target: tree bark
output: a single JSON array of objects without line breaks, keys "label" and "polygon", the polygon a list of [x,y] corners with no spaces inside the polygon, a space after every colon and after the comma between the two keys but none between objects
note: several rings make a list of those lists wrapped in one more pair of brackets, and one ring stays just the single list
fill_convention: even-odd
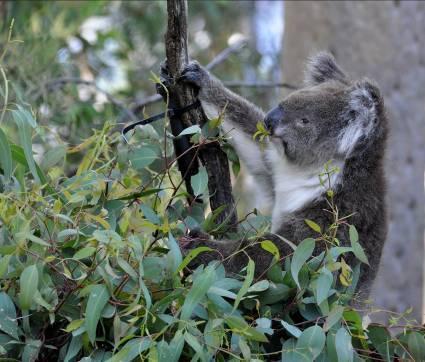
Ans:
[{"label": "tree bark", "polygon": [[[227,205],[216,220],[219,224],[226,220],[232,228],[237,226],[237,216],[232,191],[228,160],[225,153],[218,144],[211,144],[200,149],[199,156],[206,168],[209,178],[208,183],[211,211],[215,210],[222,205]],[[189,60],[187,48],[187,5],[185,0],[167,0],[168,24],[165,40],[167,62],[170,75],[173,80],[177,78],[184,64],[187,64]],[[181,108],[195,102],[194,90],[188,85],[176,82],[168,87],[170,108]],[[171,117],[170,122],[173,135],[177,135],[185,128],[195,124],[204,125],[207,120],[205,115],[200,107],[189,111],[178,117]],[[193,196],[193,192],[190,182],[191,177],[198,172],[198,161],[194,149],[180,157],[178,165],[186,184],[187,191]],[[176,155],[178,157],[191,147],[189,137],[184,137],[174,142]]]},{"label": "tree bark", "polygon": [[425,132],[424,111],[425,89],[425,1],[369,1],[365,2],[303,1],[287,1],[285,9],[285,24],[283,74],[286,82],[298,84],[303,80],[303,59],[319,50],[327,50],[333,53],[342,67],[355,78],[366,76],[377,81],[384,96],[390,122],[390,138],[388,144],[386,169],[388,182],[388,208],[390,220],[388,236],[381,262],[380,271],[372,291],[375,306],[399,312],[413,307],[413,316],[420,321],[422,317],[424,236],[424,204]]}]

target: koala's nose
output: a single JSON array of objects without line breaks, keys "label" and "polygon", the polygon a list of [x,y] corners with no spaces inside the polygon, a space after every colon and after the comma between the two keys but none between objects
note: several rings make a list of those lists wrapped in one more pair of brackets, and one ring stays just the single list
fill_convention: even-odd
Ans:
[{"label": "koala's nose", "polygon": [[267,113],[265,117],[264,122],[266,127],[269,131],[273,131],[278,124],[283,118],[284,112],[283,108],[281,106],[277,106]]}]

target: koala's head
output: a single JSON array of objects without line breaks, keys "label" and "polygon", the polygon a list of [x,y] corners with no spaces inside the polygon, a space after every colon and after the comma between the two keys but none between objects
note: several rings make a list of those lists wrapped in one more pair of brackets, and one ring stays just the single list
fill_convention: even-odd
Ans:
[{"label": "koala's head", "polygon": [[306,87],[292,93],[266,115],[264,122],[272,135],[272,140],[284,153],[290,162],[304,166],[313,165],[321,165],[330,160],[344,160],[359,152],[363,152],[385,133],[381,124],[383,117],[383,101],[376,85],[369,80],[351,81],[339,67],[332,56],[326,53],[320,53],[311,59],[306,70]]}]

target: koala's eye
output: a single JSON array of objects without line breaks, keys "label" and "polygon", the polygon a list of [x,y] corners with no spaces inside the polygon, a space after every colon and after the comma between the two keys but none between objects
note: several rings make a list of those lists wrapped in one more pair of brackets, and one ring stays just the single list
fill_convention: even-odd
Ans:
[{"label": "koala's eye", "polygon": [[356,114],[356,111],[352,110],[350,110],[349,114],[350,118],[355,118]]},{"label": "koala's eye", "polygon": [[303,126],[309,124],[309,120],[306,118],[301,118],[298,122],[298,124]]}]

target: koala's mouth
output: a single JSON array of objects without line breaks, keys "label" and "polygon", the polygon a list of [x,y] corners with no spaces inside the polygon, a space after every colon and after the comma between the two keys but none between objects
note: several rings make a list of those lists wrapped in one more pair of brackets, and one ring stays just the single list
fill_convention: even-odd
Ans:
[{"label": "koala's mouth", "polygon": [[283,151],[286,155],[288,148],[288,143],[286,140],[282,139],[282,137],[272,133],[270,135],[271,142],[272,141],[277,147],[282,148]]}]

